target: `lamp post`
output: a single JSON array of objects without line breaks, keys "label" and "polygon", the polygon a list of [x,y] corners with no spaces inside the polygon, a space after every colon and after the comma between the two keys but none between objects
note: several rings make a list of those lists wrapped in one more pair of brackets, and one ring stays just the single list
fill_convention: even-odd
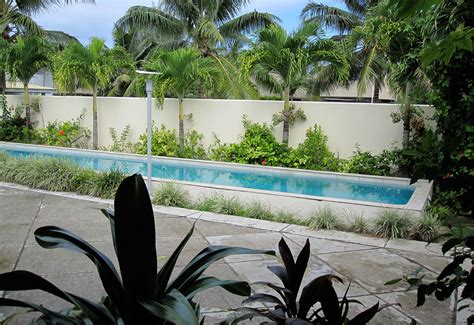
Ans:
[{"label": "lamp post", "polygon": [[151,155],[151,148],[152,126],[152,91],[153,87],[151,77],[153,75],[159,75],[159,72],[146,71],[140,70],[136,70],[136,73],[147,76],[146,82],[147,104],[147,185],[149,193],[151,193],[152,186],[151,177],[152,172]]}]

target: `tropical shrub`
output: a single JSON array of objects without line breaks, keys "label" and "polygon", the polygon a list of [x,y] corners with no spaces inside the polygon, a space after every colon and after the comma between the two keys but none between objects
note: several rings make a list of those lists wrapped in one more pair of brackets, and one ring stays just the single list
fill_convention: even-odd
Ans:
[{"label": "tropical shrub", "polygon": [[335,275],[329,274],[320,276],[310,281],[302,290],[300,295],[300,288],[310,257],[310,244],[308,239],[296,259],[293,256],[283,237],[279,243],[279,251],[284,266],[268,266],[269,270],[281,280],[283,287],[269,282],[258,282],[254,284],[265,286],[266,290],[274,291],[279,295],[274,295],[267,293],[256,293],[243,301],[244,304],[251,303],[261,303],[263,307],[244,307],[240,309],[243,314],[227,322],[234,324],[256,317],[263,317],[277,324],[332,324],[336,325],[349,324],[366,324],[382,309],[388,306],[379,307],[379,302],[350,319],[347,315],[351,304],[361,304],[359,301],[347,298],[348,289],[340,300],[333,286],[333,281],[343,283],[342,279]]},{"label": "tropical shrub", "polygon": [[73,147],[88,147],[87,143],[91,135],[91,131],[81,125],[85,115],[85,111],[83,111],[79,117],[71,121],[60,122],[56,121],[48,123],[45,129],[37,129],[36,141],[39,143],[52,146]]},{"label": "tropical shrub", "polygon": [[[152,148],[151,147],[152,155],[174,157],[178,156],[179,151],[179,147],[175,130],[169,130],[163,125],[160,126],[162,128],[152,127],[152,138],[151,142]],[[147,132],[139,136],[139,143],[137,147],[136,153],[141,154],[147,154]]]},{"label": "tropical shrub", "polygon": [[243,120],[244,132],[239,143],[231,144],[225,150],[225,160],[245,164],[257,164],[273,166],[282,166],[289,151],[289,150],[285,145],[279,144],[273,133],[273,128],[265,123],[261,124],[252,122],[244,115]]},{"label": "tropical shrub", "polygon": [[328,138],[323,132],[321,126],[315,125],[307,130],[305,139],[303,143],[299,144],[297,148],[290,153],[288,160],[287,165],[291,167],[316,170],[322,170],[337,171],[339,163],[338,160],[328,148],[327,143]]},{"label": "tropical shrub", "polygon": [[31,126],[29,128],[26,124],[26,119],[22,117],[22,106],[15,108],[8,108],[7,106],[6,99],[0,95],[0,107],[2,110],[2,114],[0,117],[0,141],[26,142],[30,139],[33,132]]},{"label": "tropical shrub", "polygon": [[111,137],[113,144],[107,147],[101,147],[100,150],[119,152],[134,152],[135,150],[134,148],[135,146],[129,139],[131,128],[129,124],[127,124],[119,135],[118,134],[116,128],[109,128],[109,133]]},{"label": "tropical shrub", "polygon": [[185,134],[184,142],[183,157],[193,159],[206,159],[207,157],[206,151],[202,143],[204,135],[199,133],[195,130],[188,130]]},{"label": "tropical shrub", "polygon": [[401,157],[401,152],[399,149],[387,150],[382,151],[381,153],[377,155],[367,151],[362,151],[358,145],[351,158],[342,163],[342,171],[348,173],[366,174],[370,175],[389,176],[393,176],[397,174],[399,164]]},{"label": "tropical shrub", "polygon": [[250,295],[250,287],[247,282],[221,279],[204,275],[207,268],[217,261],[230,255],[241,254],[267,254],[274,255],[274,252],[234,247],[218,246],[205,248],[194,257],[172,281],[171,278],[176,262],[194,230],[194,225],[161,269],[157,273],[157,260],[154,215],[146,185],[140,175],[133,175],[123,180],[115,194],[114,210],[102,209],[102,213],[110,220],[113,242],[120,268],[120,276],[111,260],[83,239],[65,229],[53,226],[39,227],[35,232],[35,239],[40,246],[47,249],[62,248],[81,253],[88,257],[96,266],[106,294],[105,298],[98,303],[62,290],[42,277],[27,271],[14,271],[0,274],[0,290],[7,291],[40,290],[56,296],[72,304],[76,310],[58,312],[52,311],[43,306],[8,298],[0,298],[0,305],[7,306],[29,308],[42,314],[39,321],[49,324],[162,324],[168,323],[187,324],[201,324],[199,306],[193,300],[196,294],[208,288],[219,286],[234,294],[245,296]]}]

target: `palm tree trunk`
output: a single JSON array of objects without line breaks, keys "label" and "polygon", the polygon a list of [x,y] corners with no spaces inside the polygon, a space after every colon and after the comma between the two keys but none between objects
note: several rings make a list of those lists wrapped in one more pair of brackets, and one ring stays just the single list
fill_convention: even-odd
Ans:
[{"label": "palm tree trunk", "polygon": [[179,145],[180,155],[182,155],[184,151],[184,115],[183,102],[183,98],[179,98],[179,104],[178,102],[179,108]]},{"label": "palm tree trunk", "polygon": [[5,95],[6,87],[6,75],[4,70],[0,70],[0,93],[1,95]]},{"label": "palm tree trunk", "polygon": [[379,98],[380,90],[380,83],[376,80],[374,83],[373,93],[372,100],[373,103],[377,103],[381,100]]},{"label": "palm tree trunk", "polygon": [[288,145],[289,139],[289,113],[290,109],[289,98],[289,87],[286,87],[284,91],[284,96],[283,94],[284,100],[283,121],[283,133],[282,140],[283,144]]},{"label": "palm tree trunk", "polygon": [[201,81],[198,87],[199,87],[198,91],[199,89],[199,98],[201,99],[205,99],[206,97],[205,90],[205,86],[203,81]]},{"label": "palm tree trunk", "polygon": [[93,105],[92,109],[93,117],[93,149],[98,149],[98,127],[97,108],[97,90],[95,87],[93,90]]},{"label": "palm tree trunk", "polygon": [[25,83],[23,84],[24,88],[24,100],[25,112],[26,126],[29,127],[31,126],[31,113],[29,97],[29,92],[28,83]]},{"label": "palm tree trunk", "polygon": [[407,81],[405,88],[404,108],[403,111],[403,136],[402,145],[404,149],[407,149],[409,145],[410,131],[410,122],[412,113],[411,110],[410,95],[411,87],[411,83]]}]

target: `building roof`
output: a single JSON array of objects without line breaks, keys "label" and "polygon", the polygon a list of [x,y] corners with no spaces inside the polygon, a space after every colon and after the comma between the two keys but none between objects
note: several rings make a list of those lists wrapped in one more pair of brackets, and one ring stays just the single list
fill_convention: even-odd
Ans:
[{"label": "building roof", "polygon": [[[7,81],[6,84],[6,92],[9,93],[22,93],[24,90],[23,83],[16,81]],[[56,92],[56,88],[46,87],[29,83],[28,88],[31,93],[52,93]]]}]

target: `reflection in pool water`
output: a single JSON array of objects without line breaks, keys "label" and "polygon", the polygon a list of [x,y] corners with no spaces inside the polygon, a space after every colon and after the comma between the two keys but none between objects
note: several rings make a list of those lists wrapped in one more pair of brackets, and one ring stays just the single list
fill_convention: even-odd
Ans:
[{"label": "reflection in pool water", "polygon": [[[383,203],[403,205],[407,203],[414,191],[414,187],[393,185],[388,186],[377,183],[366,183],[346,180],[339,178],[300,174],[296,173],[274,172],[264,169],[253,170],[223,166],[189,163],[176,161],[154,160],[152,167],[152,177],[183,181],[266,190],[298,194]],[[43,156],[69,159],[83,167],[99,170],[119,169],[131,173],[139,172],[146,175],[146,159],[128,159],[122,156],[99,153],[76,153],[72,152],[52,153],[43,148],[31,150],[22,148],[17,150],[2,150],[11,155],[17,157]]]}]

